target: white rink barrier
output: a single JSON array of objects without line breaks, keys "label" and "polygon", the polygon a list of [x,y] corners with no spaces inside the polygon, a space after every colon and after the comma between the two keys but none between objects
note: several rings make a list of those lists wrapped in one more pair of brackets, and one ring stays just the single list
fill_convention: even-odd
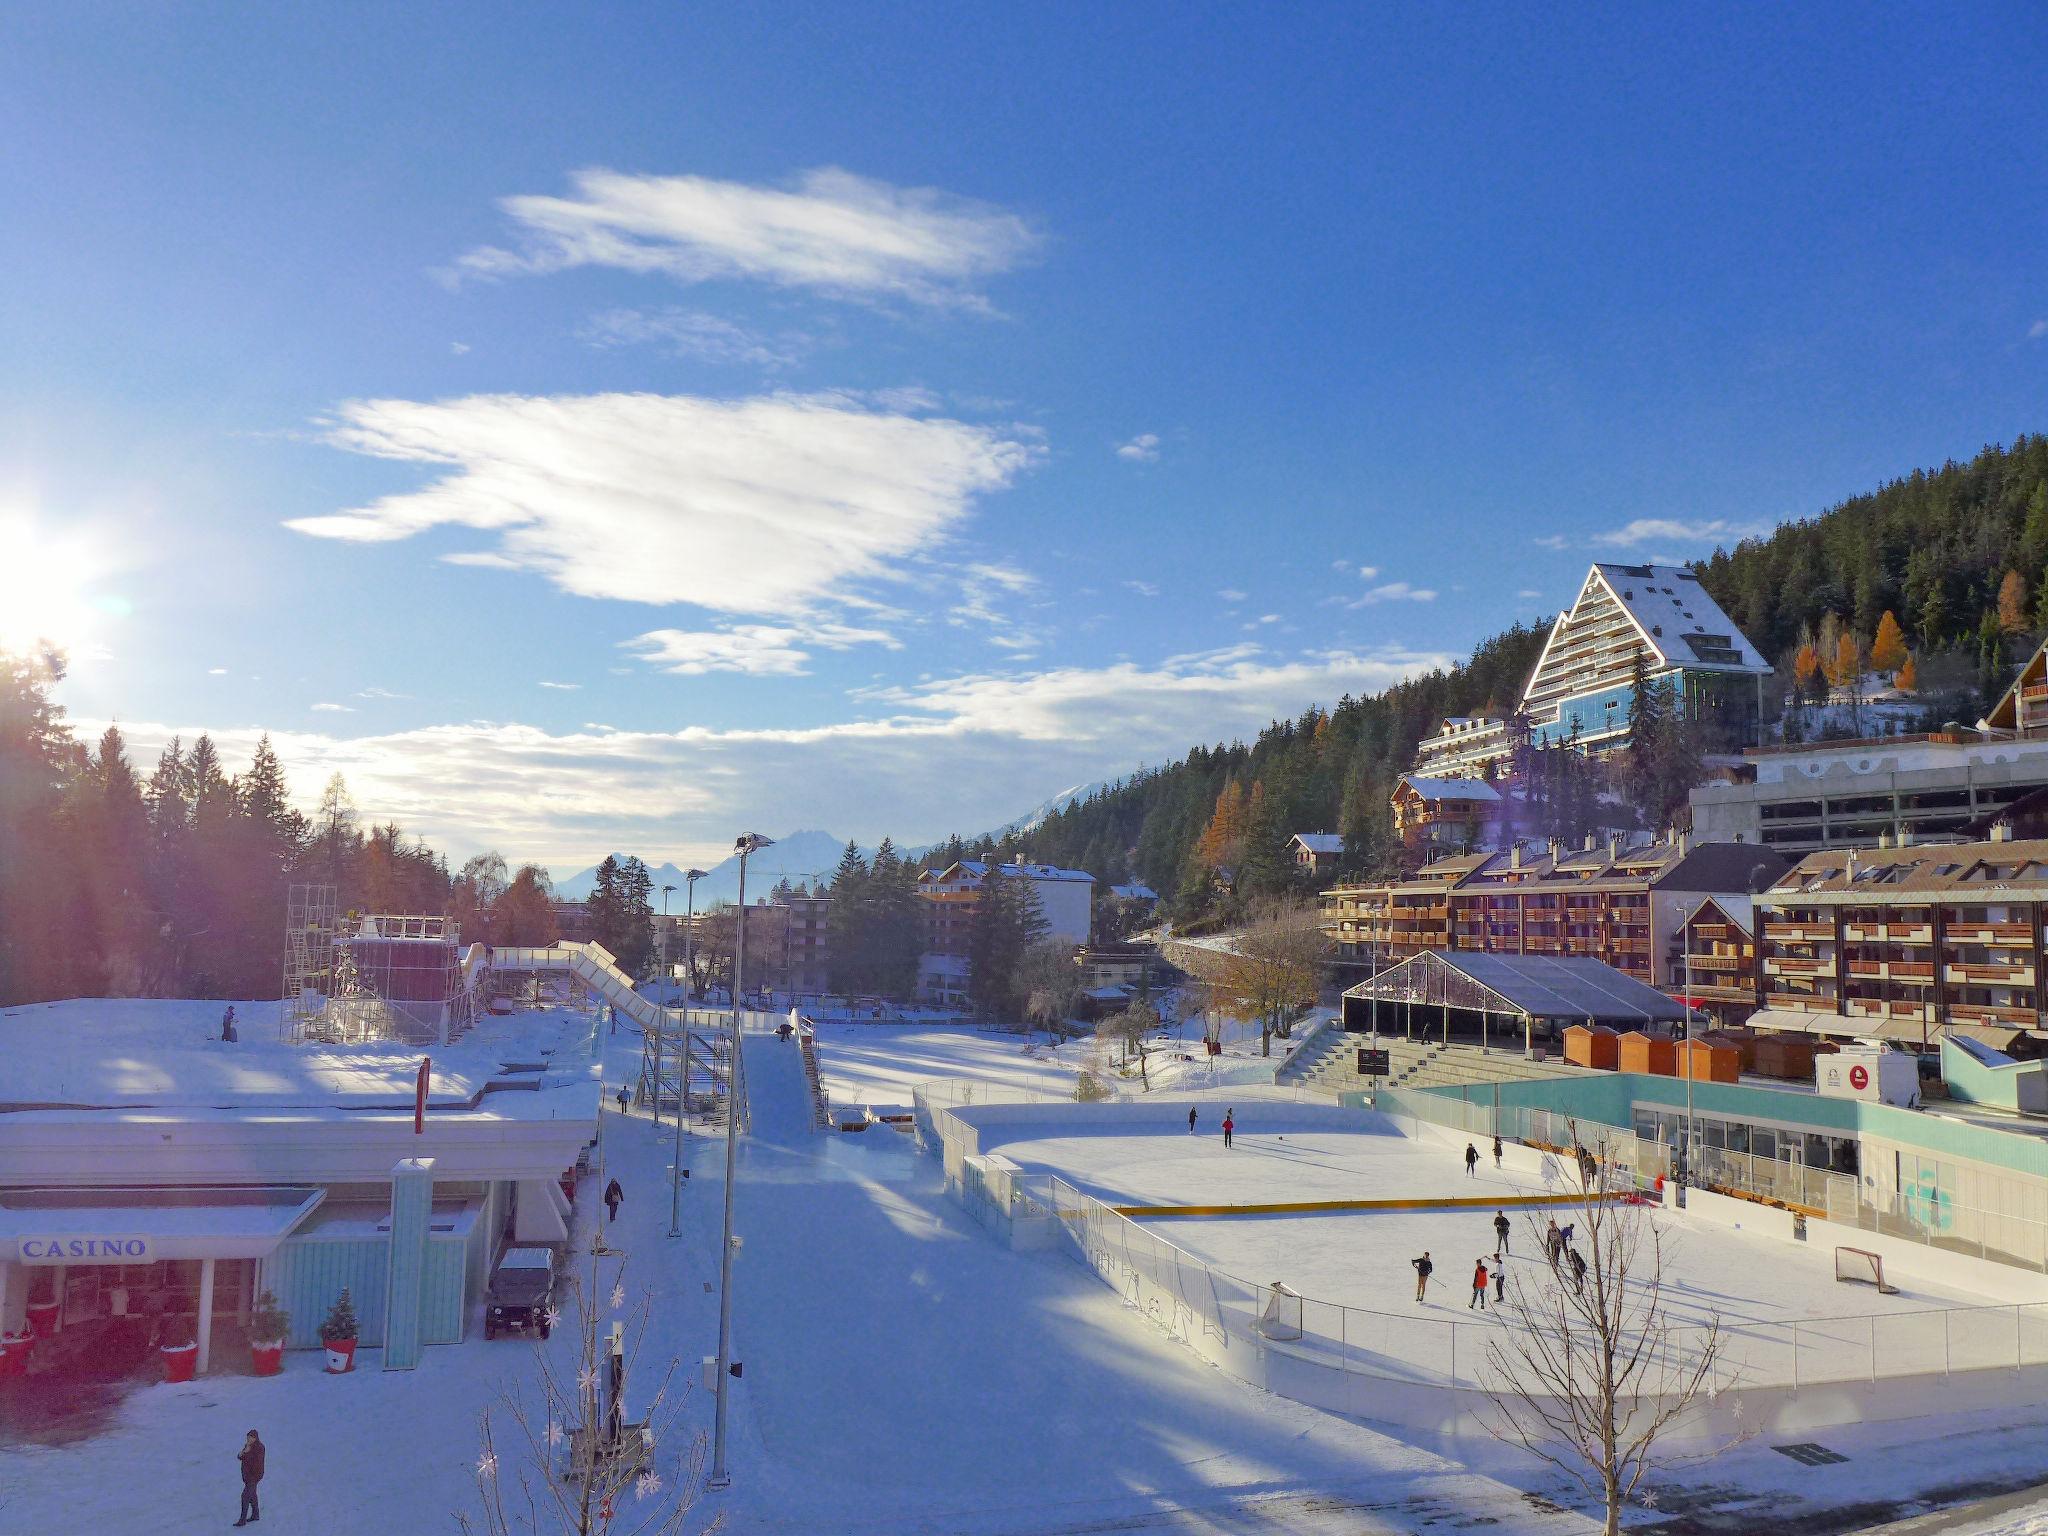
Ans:
[{"label": "white rink barrier", "polygon": [[[1483,1434],[1497,1377],[1487,1347],[1502,1336],[1498,1322],[1463,1322],[1373,1311],[1300,1297],[1300,1337],[1272,1339],[1258,1327],[1273,1303],[1274,1288],[1226,1274],[1053,1175],[1028,1174],[1002,1155],[979,1153],[979,1130],[953,1111],[953,1104],[1003,1104],[1006,1126],[1016,1105],[1045,1121],[1173,1125],[1168,1104],[1062,1104],[1000,1087],[951,1081],[914,1090],[919,1144],[943,1157],[948,1191],[985,1226],[1018,1248],[1065,1247],[1161,1331],[1246,1383],[1315,1407],[1434,1434]],[[1841,1425],[2036,1403],[2048,1389],[2048,1301],[1726,1325],[1708,1390],[1666,1433],[1696,1443]],[[1704,1343],[1704,1328],[1676,1325],[1657,1341],[1661,1358],[1676,1370]],[[1365,1130],[1381,1117],[1339,1109],[1347,1128]],[[1900,1256],[1901,1273],[1916,1273],[1907,1253]],[[1808,1242],[1851,1241],[1810,1234]]]}]

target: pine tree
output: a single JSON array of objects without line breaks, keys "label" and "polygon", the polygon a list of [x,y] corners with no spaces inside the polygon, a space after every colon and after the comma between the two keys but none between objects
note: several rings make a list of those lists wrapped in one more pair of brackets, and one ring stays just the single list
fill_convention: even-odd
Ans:
[{"label": "pine tree", "polygon": [[1884,671],[1895,671],[1904,665],[1908,654],[1903,632],[1892,611],[1886,610],[1878,622],[1869,657],[1872,667]]},{"label": "pine tree", "polygon": [[873,994],[876,975],[873,956],[868,947],[870,931],[869,870],[855,843],[848,841],[829,886],[833,904],[827,914],[827,938],[832,990],[847,996]]}]

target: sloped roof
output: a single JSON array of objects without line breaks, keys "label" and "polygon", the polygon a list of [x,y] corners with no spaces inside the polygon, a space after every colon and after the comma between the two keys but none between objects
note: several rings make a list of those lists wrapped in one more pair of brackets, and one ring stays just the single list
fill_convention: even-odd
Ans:
[{"label": "sloped roof", "polygon": [[1341,854],[1343,850],[1343,838],[1338,833],[1295,833],[1291,841],[1313,854]]},{"label": "sloped roof", "polygon": [[1998,702],[1980,723],[1988,728],[2011,731],[2019,728],[2018,697],[2022,688],[2040,682],[2048,670],[2048,639],[2044,641],[2022,667]]},{"label": "sloped roof", "polygon": [[1111,886],[1111,894],[1118,899],[1131,901],[1158,900],[1158,893],[1148,885],[1140,882]]},{"label": "sloped roof", "polygon": [[1404,774],[1397,782],[1396,793],[1405,787],[1425,801],[1432,802],[1453,799],[1467,799],[1485,801],[1497,801],[1501,798],[1495,788],[1484,780],[1465,778],[1439,778]]},{"label": "sloped roof", "polygon": [[991,865],[985,861],[961,860],[943,870],[925,869],[918,878],[937,880],[948,878],[956,870],[979,879],[986,878],[993,867],[1005,878],[1026,878],[1038,881],[1094,882],[1094,876],[1086,872],[1040,864],[1012,864]]},{"label": "sloped roof", "polygon": [[1995,900],[2001,891],[2038,899],[2048,884],[2048,838],[1950,844],[1917,844],[1902,848],[1823,851],[1806,856],[1769,889],[1772,905],[1795,905],[1810,901],[1878,901],[1904,893],[1964,897],[1974,900]]},{"label": "sloped roof", "polygon": [[1588,957],[1546,957],[1428,950],[1347,990],[1345,996],[1386,1001],[1436,1002],[1449,986],[1452,1006],[1551,1019],[1595,1020],[1633,1024],[1684,1020],[1686,1009],[1666,994],[1601,961]]},{"label": "sloped roof", "polygon": [[[1648,565],[1596,564],[1593,568],[1612,591],[1664,664],[1728,671],[1768,673],[1772,668],[1707,591],[1696,574],[1687,567]],[[1703,653],[1720,647],[1695,647],[1694,638],[1723,637],[1735,655],[1732,660]]]}]

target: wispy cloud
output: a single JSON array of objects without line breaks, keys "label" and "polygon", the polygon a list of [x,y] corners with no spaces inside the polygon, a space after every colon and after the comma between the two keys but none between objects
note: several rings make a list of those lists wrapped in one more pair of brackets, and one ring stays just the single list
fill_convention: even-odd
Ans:
[{"label": "wispy cloud", "polygon": [[1666,518],[1638,518],[1618,528],[1590,535],[1589,542],[1599,546],[1614,548],[1635,548],[1648,543],[1668,541],[1677,544],[1705,545],[1730,543],[1764,531],[1760,525],[1740,524],[1723,519],[1691,521]]},{"label": "wispy cloud", "polygon": [[1433,602],[1439,594],[1435,589],[1416,587],[1405,581],[1395,581],[1374,586],[1345,606],[1354,609],[1390,602]]},{"label": "wispy cloud", "polygon": [[900,650],[900,643],[888,632],[829,623],[798,625],[736,625],[712,631],[654,630],[620,644],[660,671],[678,675],[699,675],[715,672],[791,676],[806,675],[813,648],[839,651],[867,643]]},{"label": "wispy cloud", "polygon": [[1518,590],[1517,596],[1526,599],[1535,599],[1540,598],[1544,595],[1539,589],[1525,588]]},{"label": "wispy cloud", "polygon": [[1247,600],[1248,594],[1241,590],[1233,588],[1226,588],[1218,591],[1217,595],[1221,600],[1231,603],[1240,603]]},{"label": "wispy cloud", "polygon": [[228,675],[229,669],[224,667],[213,667],[208,670],[208,675],[215,676],[223,676]]},{"label": "wispy cloud", "polygon": [[335,702],[324,701],[314,703],[311,707],[314,712],[339,713],[350,713],[355,712],[353,707]]},{"label": "wispy cloud", "polygon": [[2029,339],[2041,339],[2048,336],[2048,317],[2034,321],[2028,328],[2027,335]]},{"label": "wispy cloud", "polygon": [[1026,599],[1037,590],[1037,579],[1018,568],[998,564],[982,563],[970,565],[960,576],[960,598],[947,610],[947,624],[956,627],[982,627],[988,643],[1021,659],[1036,650],[1044,638],[1035,626],[1018,618],[1010,606],[1013,601]]},{"label": "wispy cloud", "polygon": [[859,597],[853,583],[902,578],[906,561],[928,558],[967,514],[974,496],[1007,486],[1037,459],[1041,448],[1025,433],[877,410],[839,395],[770,395],[730,401],[687,396],[609,394],[590,396],[472,396],[434,403],[389,400],[349,402],[327,424],[329,442],[356,453],[434,467],[437,479],[335,514],[292,519],[285,525],[308,536],[361,542],[400,541],[440,525],[476,529],[494,537],[496,547],[442,556],[464,565],[534,571],[576,595],[652,604],[686,603],[717,612],[778,616]]},{"label": "wispy cloud", "polygon": [[1156,583],[1138,579],[1126,579],[1120,584],[1126,589],[1144,598],[1157,598],[1160,594],[1161,589]]},{"label": "wispy cloud", "polygon": [[465,355],[472,350],[469,344],[458,341],[450,341],[451,354],[458,356]]},{"label": "wispy cloud", "polygon": [[500,202],[516,228],[513,248],[480,247],[457,259],[457,273],[486,276],[553,272],[580,266],[609,267],[691,283],[724,278],[748,278],[842,296],[897,298],[932,305],[987,308],[975,283],[1016,266],[1034,253],[1041,239],[1028,221],[1006,210],[927,188],[902,188],[830,167],[804,172],[790,189],[758,186],[691,175],[638,175],[597,168],[574,173],[571,196],[518,195]]},{"label": "wispy cloud", "polygon": [[1150,462],[1158,460],[1160,440],[1155,433],[1143,433],[1125,442],[1115,449],[1116,455],[1121,459],[1138,462]]},{"label": "wispy cloud", "polygon": [[787,368],[797,363],[810,348],[812,339],[801,332],[785,331],[772,337],[748,329],[718,315],[672,307],[652,312],[620,307],[594,315],[581,332],[584,341],[601,348],[655,344],[671,354],[720,364],[741,365],[770,370]]},{"label": "wispy cloud", "polygon": [[577,691],[582,688],[583,684],[546,680],[537,680],[537,686],[543,689],[562,691]]},{"label": "wispy cloud", "polygon": [[1380,568],[1373,565],[1362,565],[1357,568],[1358,577],[1365,580],[1372,580],[1380,574]]},{"label": "wispy cloud", "polygon": [[1568,547],[1569,541],[1565,535],[1558,534],[1533,537],[1532,542],[1537,546],[1551,550],[1562,551]]},{"label": "wispy cloud", "polygon": [[410,694],[398,692],[378,686],[370,686],[359,691],[353,696],[366,700],[409,700],[414,696]]}]

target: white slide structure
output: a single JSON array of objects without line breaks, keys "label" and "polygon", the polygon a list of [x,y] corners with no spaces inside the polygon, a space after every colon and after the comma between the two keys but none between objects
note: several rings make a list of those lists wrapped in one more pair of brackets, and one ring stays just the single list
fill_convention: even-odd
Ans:
[{"label": "white slide structure", "polygon": [[768,1028],[750,1028],[742,1033],[743,1067],[742,1080],[745,1097],[746,1125],[751,1135],[767,1141],[788,1144],[802,1143],[816,1129],[817,1117],[803,1054],[796,1039],[783,1040]]},{"label": "white slide structure", "polygon": [[491,952],[486,963],[492,971],[569,973],[610,1004],[619,1014],[648,1029],[662,1022],[663,1007],[638,993],[629,977],[618,968],[611,953],[593,942],[560,942],[547,948],[500,948]]}]

